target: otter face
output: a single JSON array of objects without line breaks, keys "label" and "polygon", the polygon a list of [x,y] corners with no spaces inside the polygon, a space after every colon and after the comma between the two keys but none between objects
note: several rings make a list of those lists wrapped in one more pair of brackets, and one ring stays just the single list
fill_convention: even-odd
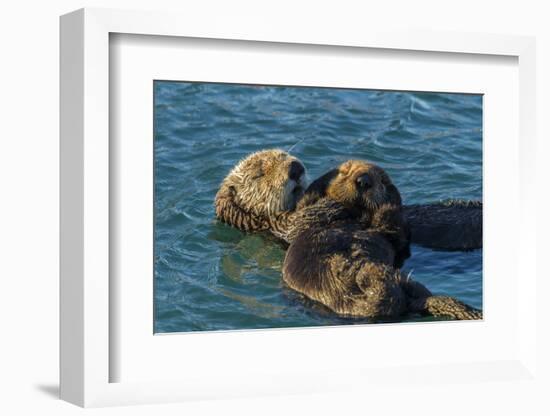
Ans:
[{"label": "otter face", "polygon": [[398,190],[392,183],[386,172],[381,168],[373,164],[367,162],[355,160],[351,160],[342,164],[331,173],[332,179],[326,184],[325,194],[328,198],[332,199],[350,207],[358,207],[372,211],[376,210],[383,204],[401,205],[401,199]]},{"label": "otter face", "polygon": [[391,196],[388,192],[388,187],[393,186],[388,176],[383,169],[373,164],[364,161],[350,160],[340,165],[337,169],[337,174],[328,187],[326,192],[328,197],[349,206],[358,206],[372,210],[378,209],[380,205],[391,202]]},{"label": "otter face", "polygon": [[218,217],[225,221],[238,226],[223,210],[227,207],[262,218],[269,217],[281,212],[294,210],[298,201],[303,195],[306,186],[305,167],[298,159],[281,150],[266,150],[251,154],[236,165],[223,181],[216,197],[216,210]]}]

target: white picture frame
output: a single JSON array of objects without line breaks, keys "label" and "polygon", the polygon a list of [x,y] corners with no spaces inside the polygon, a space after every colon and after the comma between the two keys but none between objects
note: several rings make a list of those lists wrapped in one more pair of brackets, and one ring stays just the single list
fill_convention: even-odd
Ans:
[{"label": "white picture frame", "polygon": [[[399,368],[369,366],[354,368],[348,366],[320,368],[320,373],[297,368],[295,372],[265,373],[263,379],[247,380],[228,373],[220,374],[216,383],[204,376],[137,382],[113,381],[112,368],[120,358],[112,347],[113,329],[111,313],[118,308],[112,295],[116,290],[109,278],[113,265],[110,251],[111,199],[110,173],[117,169],[110,155],[110,74],[109,70],[110,34],[120,34],[225,40],[307,45],[330,45],[337,48],[361,48],[433,52],[443,54],[489,55],[515,57],[518,61],[519,104],[517,117],[519,122],[519,191],[518,213],[534,212],[533,183],[535,164],[535,43],[533,38],[503,35],[453,33],[403,32],[372,30],[330,32],[312,22],[306,31],[301,27],[282,27],[243,19],[239,22],[219,20],[209,21],[176,14],[98,9],[83,9],[61,17],[61,341],[61,398],[81,406],[100,406],[189,400],[199,398],[236,397],[272,394],[331,391],[365,385],[372,389],[382,380],[428,380],[439,377],[469,380],[474,383],[484,379],[526,380],[536,378],[536,272],[533,245],[536,238],[536,216],[520,214],[516,240],[511,243],[517,254],[517,263],[512,266],[516,272],[522,269],[522,278],[518,281],[516,307],[513,312],[517,327],[517,346],[495,361],[484,359],[465,362],[418,363],[415,367]],[[231,334],[197,334],[219,343],[236,337]],[[485,373],[480,379],[471,378],[471,373]],[[271,332],[268,337],[275,339],[282,333]],[[328,333],[317,332],[317,340]],[[329,374],[320,382],[319,374]]]}]

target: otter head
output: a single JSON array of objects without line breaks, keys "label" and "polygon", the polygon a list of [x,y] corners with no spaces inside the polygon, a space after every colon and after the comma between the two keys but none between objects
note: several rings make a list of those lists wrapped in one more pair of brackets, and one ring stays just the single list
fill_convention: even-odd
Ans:
[{"label": "otter head", "polygon": [[237,164],[224,179],[216,196],[216,215],[222,220],[243,230],[263,229],[267,227],[264,220],[281,212],[294,210],[298,201],[303,195],[306,186],[305,171],[304,165],[296,158],[281,150],[264,150],[250,155]]},{"label": "otter head", "polygon": [[401,198],[399,192],[383,169],[378,166],[368,162],[357,160],[349,160],[314,181],[307,190],[303,203],[310,203],[320,198],[325,197],[337,201],[351,209],[356,209],[372,213],[385,203],[401,207]]},{"label": "otter head", "polygon": [[299,208],[314,204],[318,199],[325,198],[336,201],[345,206],[359,218],[361,222],[385,236],[392,245],[395,252],[394,267],[401,267],[404,260],[410,256],[410,229],[402,213],[402,203],[399,191],[392,182],[388,174],[380,167],[368,162],[356,160],[349,160],[314,181],[309,187],[299,204]]}]

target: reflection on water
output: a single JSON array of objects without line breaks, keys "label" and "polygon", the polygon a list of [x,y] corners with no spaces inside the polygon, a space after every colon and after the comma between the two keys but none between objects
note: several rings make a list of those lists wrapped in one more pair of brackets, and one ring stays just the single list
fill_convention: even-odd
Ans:
[{"label": "reflection on water", "polygon": [[[238,161],[253,151],[275,147],[287,149],[294,145],[292,153],[305,162],[310,180],[347,159],[358,158],[373,161],[388,171],[407,204],[450,198],[480,199],[482,194],[482,96],[457,94],[411,93],[311,88],[295,88],[168,82],[155,82],[155,332],[163,332],[327,325],[366,323],[358,320],[341,319],[282,286],[280,273],[285,247],[267,235],[248,235],[214,220],[213,200],[221,180]],[[449,294],[477,307],[482,307],[482,250],[463,253],[440,252],[413,246],[411,256],[402,270],[428,286],[433,293]],[[405,320],[425,320],[418,316],[408,316]]]}]

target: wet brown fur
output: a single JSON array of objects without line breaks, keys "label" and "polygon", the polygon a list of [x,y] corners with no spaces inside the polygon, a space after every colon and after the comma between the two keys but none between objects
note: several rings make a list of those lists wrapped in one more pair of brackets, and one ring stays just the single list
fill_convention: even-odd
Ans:
[{"label": "wet brown fur", "polygon": [[[464,251],[482,248],[482,205],[481,201],[457,200],[448,200],[434,203],[403,206],[403,213],[410,228],[411,234],[410,239],[412,243],[434,249],[453,251],[457,250]],[[327,197],[345,204],[349,209],[355,207],[358,201],[353,200],[355,196],[353,187],[354,178],[366,172],[380,177],[379,183],[383,184],[389,202],[396,205],[401,205],[401,197],[385,172],[377,166],[367,163],[357,163],[353,161],[347,161],[339,167],[328,172],[311,183],[298,207],[311,204],[323,197]],[[369,200],[379,199],[380,192],[370,194],[366,193],[363,197]]]},{"label": "wet brown fur", "polygon": [[[394,267],[396,260],[394,245],[385,236],[393,231],[386,228],[388,224],[379,224],[375,220],[370,228],[365,229],[357,223],[345,224],[328,227],[311,228],[301,234],[290,244],[283,266],[283,279],[289,287],[324,305],[340,315],[356,317],[386,317],[399,316],[407,311],[407,299],[400,287],[400,275]],[[389,205],[380,209],[389,211],[395,209]]]},{"label": "wet brown fur", "polygon": [[[303,198],[299,204],[299,207],[309,205],[324,197],[341,203],[349,209],[355,210],[358,209],[362,211],[376,209],[380,204],[387,203],[398,206],[402,204],[401,197],[397,189],[393,184],[385,171],[376,165],[367,162],[354,160],[349,160],[340,165],[339,167],[328,172],[317,179],[309,186]],[[372,187],[365,192],[357,192],[357,187],[356,182],[359,177],[366,174],[373,180]]]},{"label": "wet brown fur", "polygon": [[222,221],[244,231],[255,231],[270,230],[277,226],[271,220],[283,213],[293,211],[306,186],[305,179],[305,171],[299,182],[292,181],[289,176],[289,168],[291,163],[295,161],[301,163],[298,159],[281,150],[273,149],[253,153],[238,163],[224,179],[215,197],[215,204],[216,216]]},{"label": "wet brown fur", "polygon": [[[402,211],[400,194],[388,176],[380,167],[361,161],[349,161],[315,181],[308,189],[303,199],[298,205],[298,211],[307,211],[312,205],[317,210],[329,201],[341,203],[354,213],[356,220],[339,220],[327,225],[317,226],[313,223],[308,224],[308,228],[293,238],[286,255],[283,267],[283,279],[288,286],[315,301],[319,302],[340,315],[355,317],[380,318],[394,318],[409,312],[416,312],[459,319],[481,319],[481,312],[453,298],[434,296],[422,285],[402,275],[398,269],[409,255],[409,229]],[[367,190],[357,187],[357,178],[365,174],[369,175],[371,185]]]},{"label": "wet brown fur", "polygon": [[430,248],[442,250],[458,250],[462,251],[482,248],[482,224],[483,220],[482,209],[482,203],[478,201],[450,200],[429,204],[408,205],[404,207],[404,214],[411,228],[412,242]]}]

